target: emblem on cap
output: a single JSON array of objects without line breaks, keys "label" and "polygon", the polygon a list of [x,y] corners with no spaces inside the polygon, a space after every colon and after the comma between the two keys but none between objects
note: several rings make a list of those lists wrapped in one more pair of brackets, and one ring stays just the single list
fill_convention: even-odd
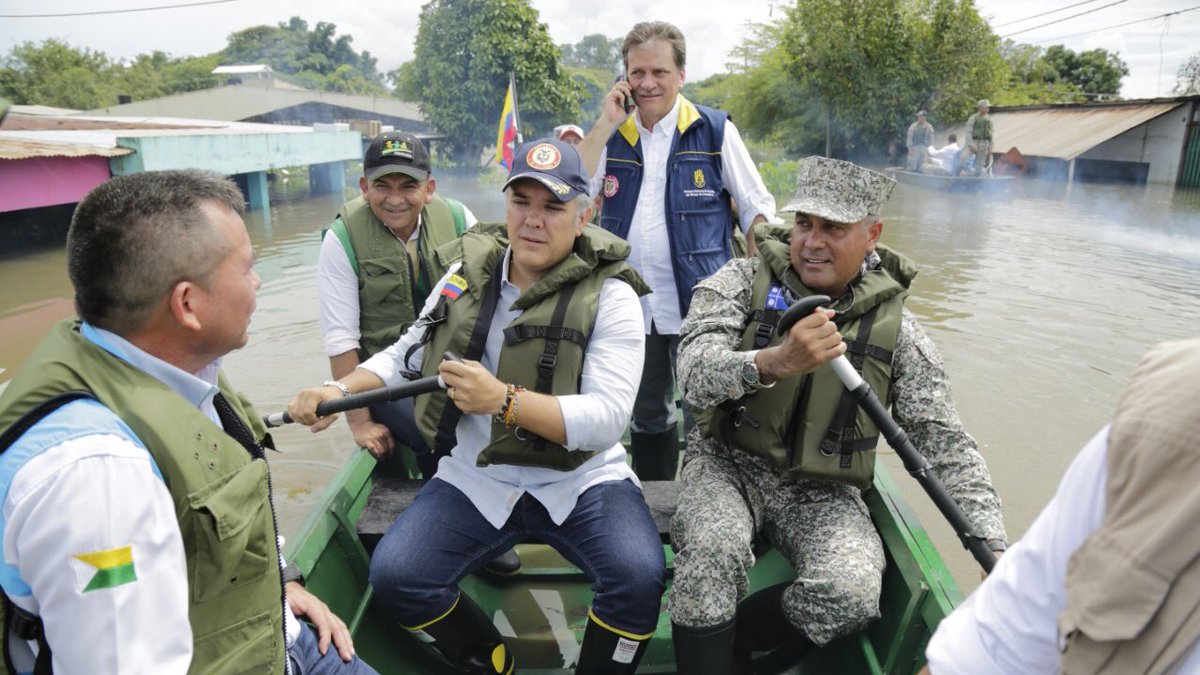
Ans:
[{"label": "emblem on cap", "polygon": [[603,193],[606,198],[611,198],[616,194],[619,188],[619,182],[616,176],[610,174],[605,176],[603,182]]},{"label": "emblem on cap", "polygon": [[706,183],[704,174],[702,169],[697,168],[694,172],[693,177],[694,186],[698,189],[703,188]]},{"label": "emblem on cap", "polygon": [[413,156],[412,146],[406,141],[399,141],[390,139],[385,141],[380,153],[381,156],[397,155],[411,159]]},{"label": "emblem on cap", "polygon": [[556,168],[561,163],[561,155],[559,151],[555,146],[548,143],[540,143],[528,151],[526,158],[526,162],[532,169],[543,171]]}]

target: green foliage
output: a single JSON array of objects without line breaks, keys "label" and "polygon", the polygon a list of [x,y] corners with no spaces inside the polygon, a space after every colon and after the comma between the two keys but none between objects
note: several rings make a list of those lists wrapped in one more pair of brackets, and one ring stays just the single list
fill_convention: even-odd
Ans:
[{"label": "green foliage", "polygon": [[1081,102],[1086,99],[1075,84],[1060,78],[1059,73],[1044,59],[1044,50],[1034,45],[1019,43],[1006,39],[1001,46],[1001,53],[1009,70],[1008,83],[990,99],[992,103],[999,106],[1011,106],[1069,102]]},{"label": "green foliage", "polygon": [[1113,96],[1119,94],[1122,78],[1130,73],[1128,67],[1117,53],[1100,48],[1077,53],[1060,45],[1053,45],[1047,49],[1042,58],[1048,67],[1056,73],[1058,81],[1071,83],[1081,92],[1088,95],[1101,94]]},{"label": "green foliage", "polygon": [[609,38],[601,34],[591,34],[584,37],[574,45],[563,44],[559,46],[563,64],[571,68],[599,70],[615,74],[621,72],[622,68],[621,50],[624,38]]},{"label": "green foliage", "polygon": [[395,76],[400,97],[421,102],[423,113],[447,139],[441,145],[457,160],[469,166],[478,166],[485,148],[494,144],[498,121],[510,73],[515,73],[522,130],[526,138],[547,133],[558,123],[579,119],[584,86],[572,79],[560,61],[560,54],[529,0],[431,0],[422,8],[413,61],[402,66]]},{"label": "green foliage", "polygon": [[[580,115],[575,122],[585,129],[600,116],[603,98],[611,88],[614,80],[614,76],[611,71],[604,69],[588,69],[567,67],[567,71],[571,79],[579,88]],[[562,124],[570,121],[563,120]]]},{"label": "green foliage", "polygon": [[222,64],[268,64],[279,78],[310,89],[369,95],[387,95],[383,79],[377,68],[377,61],[368,51],[356,52],[352,46],[352,37],[345,35],[335,38],[336,25],[320,21],[310,31],[306,20],[293,16],[288,22],[274,26],[260,25],[241,30],[230,35],[227,46],[221,53]]},{"label": "green foliage", "polygon": [[798,160],[787,160],[781,161],[769,160],[758,164],[759,173],[765,185],[774,198],[777,205],[784,206],[795,190],[798,165]]},{"label": "green foliage", "polygon": [[1185,62],[1180,67],[1177,72],[1177,82],[1174,91],[1176,95],[1191,95],[1200,94],[1200,52],[1193,55]]}]

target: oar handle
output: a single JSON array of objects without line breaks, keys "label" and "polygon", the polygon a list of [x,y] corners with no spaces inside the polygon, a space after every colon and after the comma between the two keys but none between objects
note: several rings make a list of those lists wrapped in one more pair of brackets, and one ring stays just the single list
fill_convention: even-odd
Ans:
[{"label": "oar handle", "polygon": [[[323,402],[316,407],[317,417],[324,417],[349,410],[367,407],[377,404],[433,392],[447,387],[439,374],[405,382]],[[286,410],[263,416],[263,423],[268,427],[277,427],[294,422]],[[451,352],[444,352],[444,360],[461,361],[459,357]]]},{"label": "oar handle", "polygon": [[[990,573],[996,561],[984,538],[978,534],[957,503],[949,496],[940,480],[931,470],[931,465],[914,447],[903,430],[892,418],[871,388],[862,378],[845,356],[841,355],[829,363],[839,379],[872,420],[903,462],[907,471],[919,482],[942,514],[951,525],[963,544],[985,571]],[[826,295],[812,295],[799,300],[784,312],[778,325],[778,334],[783,335],[799,320],[831,300]]]}]

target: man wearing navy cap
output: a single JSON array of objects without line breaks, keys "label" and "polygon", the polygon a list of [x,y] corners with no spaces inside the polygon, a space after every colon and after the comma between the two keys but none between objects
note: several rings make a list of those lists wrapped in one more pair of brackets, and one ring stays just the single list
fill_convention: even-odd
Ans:
[{"label": "man wearing navy cap", "polygon": [[[658,533],[620,440],[631,413],[643,362],[644,337],[639,296],[649,290],[625,260],[630,249],[626,241],[588,224],[593,206],[587,195],[588,176],[574,147],[556,139],[541,139],[521,146],[506,184],[506,234],[467,231],[457,247],[461,260],[438,282],[416,323],[394,344],[339,381],[353,393],[399,382],[404,375],[442,375],[448,389],[416,400],[417,423],[437,453],[448,452],[437,473],[382,539],[372,559],[372,588],[394,617],[457,666],[469,673],[510,673],[515,665],[490,619],[458,587],[459,580],[482,567],[489,556],[532,536],[547,543],[594,578],[596,591],[577,665],[576,673],[633,673],[656,626],[664,584],[664,561]],[[330,386],[301,391],[288,409],[293,418],[320,430],[332,421],[315,417],[316,404],[342,395]],[[461,363],[441,360],[446,351],[463,356]]]}]

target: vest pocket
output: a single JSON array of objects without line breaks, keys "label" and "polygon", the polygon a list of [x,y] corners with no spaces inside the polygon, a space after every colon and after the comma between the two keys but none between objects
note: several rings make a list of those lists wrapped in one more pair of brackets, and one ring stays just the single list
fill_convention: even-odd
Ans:
[{"label": "vest pocket", "polygon": [[190,672],[201,672],[213,674],[254,673],[266,673],[283,651],[281,643],[282,630],[273,619],[276,612],[264,612],[194,639],[194,653]]},{"label": "vest pocket", "polygon": [[399,255],[392,257],[376,258],[358,261],[365,280],[360,291],[360,306],[373,306],[398,300],[410,301],[398,291],[408,282],[406,265]]},{"label": "vest pocket", "polygon": [[191,549],[194,553],[194,567],[191,571],[190,591],[194,602],[198,603],[213,599],[233,589],[259,580],[278,564],[269,521],[270,515],[267,506],[267,467],[264,461],[256,460],[224,476],[188,496],[191,542]]}]

